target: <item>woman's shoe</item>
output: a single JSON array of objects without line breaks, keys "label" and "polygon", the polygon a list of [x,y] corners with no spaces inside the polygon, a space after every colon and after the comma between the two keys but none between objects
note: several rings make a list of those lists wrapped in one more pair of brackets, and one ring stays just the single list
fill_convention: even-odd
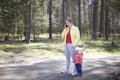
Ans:
[{"label": "woman's shoe", "polygon": [[73,76],[77,75],[77,72],[74,72],[70,74]]},{"label": "woman's shoe", "polygon": [[65,70],[61,72],[63,74],[67,74],[68,72],[69,71]]}]

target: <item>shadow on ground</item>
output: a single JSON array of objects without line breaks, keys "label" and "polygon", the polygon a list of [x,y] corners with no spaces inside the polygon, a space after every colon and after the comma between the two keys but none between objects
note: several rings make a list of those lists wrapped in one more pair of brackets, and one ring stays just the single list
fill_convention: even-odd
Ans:
[{"label": "shadow on ground", "polygon": [[[59,73],[64,69],[65,62],[63,58],[47,59],[44,61],[39,62],[35,63],[29,65],[29,63],[27,63],[21,66],[21,65],[14,66],[10,66],[2,67],[0,69],[0,79],[3,80],[102,80],[105,76],[106,78],[106,75],[118,69],[120,65],[120,63],[118,59],[119,58],[113,57],[111,58],[101,58],[97,59],[91,58],[84,58],[83,69],[83,76],[82,78],[74,76],[72,76],[69,74],[63,74]],[[70,69],[70,72],[72,72],[72,69]]]}]

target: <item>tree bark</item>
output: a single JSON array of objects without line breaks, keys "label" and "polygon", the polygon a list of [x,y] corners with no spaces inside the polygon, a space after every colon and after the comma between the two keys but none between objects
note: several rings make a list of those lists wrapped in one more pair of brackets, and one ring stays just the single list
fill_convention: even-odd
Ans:
[{"label": "tree bark", "polygon": [[52,0],[49,0],[49,39],[52,39]]},{"label": "tree bark", "polygon": [[63,27],[65,23],[64,24],[65,19],[64,12],[64,6],[65,8],[64,3],[66,1],[63,0],[62,7],[62,27]]},{"label": "tree bark", "polygon": [[86,7],[85,2],[86,4],[85,0],[83,0],[83,10],[84,14],[83,12],[84,16],[84,27],[86,30],[86,12],[85,5]]},{"label": "tree bark", "polygon": [[28,28],[29,26],[28,30],[27,41],[28,45],[30,42],[31,33],[32,23],[32,0],[30,0],[29,5],[29,24]]},{"label": "tree bark", "polygon": [[93,5],[93,32],[92,39],[95,39],[93,40],[97,39],[96,31],[97,31],[98,18],[98,0],[94,0]]},{"label": "tree bark", "polygon": [[99,32],[99,37],[101,37],[103,32],[104,32],[104,1],[106,0],[101,0],[101,6],[100,15],[100,19],[99,30],[100,34]]},{"label": "tree bark", "polygon": [[69,16],[71,20],[73,19],[72,16],[72,1],[70,0],[68,1],[69,11]]},{"label": "tree bark", "polygon": [[80,33],[80,37],[82,38],[82,33],[81,30],[82,32],[81,27],[81,0],[78,0],[78,25]]},{"label": "tree bark", "polygon": [[105,40],[108,40],[109,36],[109,0],[105,0]]}]

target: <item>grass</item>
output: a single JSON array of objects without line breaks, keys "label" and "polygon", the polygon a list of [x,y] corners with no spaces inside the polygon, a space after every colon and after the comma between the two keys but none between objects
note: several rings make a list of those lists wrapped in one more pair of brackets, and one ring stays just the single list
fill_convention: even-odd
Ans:
[{"label": "grass", "polygon": [[18,42],[14,43],[10,44],[12,43],[1,42],[0,45],[0,55],[11,56],[26,56],[24,57],[34,56],[49,55],[63,55],[64,52],[63,51],[62,41],[59,37],[59,39],[52,39],[52,40],[44,38],[42,38],[36,42],[32,42],[31,44],[27,44],[23,42]]},{"label": "grass", "polygon": [[[53,39],[51,40],[47,38],[49,37],[42,37],[38,40],[35,42],[30,43],[32,44],[27,44],[23,42],[8,43],[6,42],[0,42],[0,55],[5,56],[21,56],[25,57],[36,56],[50,56],[52,55],[59,56],[57,55],[61,56],[65,54],[62,53],[64,53],[63,46],[63,41],[60,37],[56,36],[58,37],[53,37]],[[93,53],[106,54],[104,53],[111,54],[120,54],[120,45],[118,44],[117,46],[113,47],[111,45],[111,41],[105,41],[100,39],[95,41],[88,39],[82,39],[80,45],[80,46],[83,50],[85,54]]]}]

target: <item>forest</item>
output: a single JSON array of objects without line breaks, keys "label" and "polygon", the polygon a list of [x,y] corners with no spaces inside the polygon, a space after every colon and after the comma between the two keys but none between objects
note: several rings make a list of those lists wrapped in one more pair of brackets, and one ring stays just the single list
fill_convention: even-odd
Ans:
[{"label": "forest", "polygon": [[[120,0],[0,0],[0,80],[120,80]],[[72,23],[72,24],[76,26],[74,31],[76,35],[73,37],[77,39],[72,42],[70,30],[71,30],[71,26],[70,26],[69,34],[65,37],[67,37],[65,45],[63,45],[63,40],[61,34],[65,27],[67,18],[72,19]],[[75,63],[74,59],[75,60],[79,61],[81,63]],[[79,55],[75,59],[72,58],[76,55]],[[73,45],[73,42],[78,42],[76,45]],[[77,68],[76,73],[75,73],[75,68]],[[80,50],[76,50],[76,46],[78,49]],[[66,70],[64,69],[66,65]],[[80,31],[80,35],[78,35]],[[68,69],[70,66],[70,70]],[[83,73],[79,73],[83,71]],[[69,23],[71,24],[70,20]]]},{"label": "forest", "polygon": [[24,41],[28,43],[30,43],[31,40],[36,41],[39,37],[39,35],[44,33],[48,33],[49,39],[52,39],[52,34],[56,34],[61,33],[64,27],[65,21],[67,18],[71,18],[72,19],[72,23],[79,28],[81,38],[88,37],[93,40],[96,40],[101,38],[105,40],[110,40],[113,42],[111,43],[114,47],[116,40],[120,39],[119,38],[120,28],[120,0],[73,0],[75,1],[71,0],[0,0],[0,41]]}]

